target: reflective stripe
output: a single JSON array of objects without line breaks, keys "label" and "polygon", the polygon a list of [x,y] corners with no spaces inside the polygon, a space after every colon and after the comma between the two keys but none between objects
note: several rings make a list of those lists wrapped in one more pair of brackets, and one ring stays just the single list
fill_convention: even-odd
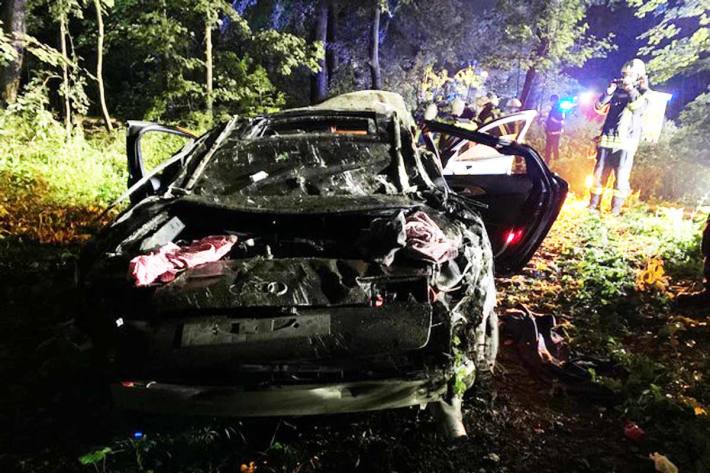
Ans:
[{"label": "reflective stripe", "polygon": [[610,108],[610,104],[601,104],[597,103],[594,107],[594,111],[599,115],[603,116],[608,114]]},{"label": "reflective stripe", "polygon": [[599,145],[603,147],[617,147],[617,145],[621,145],[622,144],[622,140],[618,136],[610,135],[602,135],[600,139]]},{"label": "reflective stripe", "polygon": [[632,102],[629,102],[626,107],[632,112],[640,108],[644,105],[645,105],[645,100],[643,92],[642,94],[640,94],[638,98]]},{"label": "reflective stripe", "polygon": [[632,112],[639,108],[642,104],[641,103],[641,98],[638,98],[638,99],[632,102],[629,102],[626,107]]},{"label": "reflective stripe", "polygon": [[590,189],[590,193],[596,195],[602,195],[604,191],[604,188],[601,186],[595,186]]},{"label": "reflective stripe", "polygon": [[630,193],[630,190],[626,190],[616,189],[613,192],[613,196],[622,198],[626,198]]},{"label": "reflective stripe", "polygon": [[599,141],[599,147],[617,149],[626,150],[630,150],[634,148],[634,144],[624,140],[620,137],[616,135],[602,135]]}]

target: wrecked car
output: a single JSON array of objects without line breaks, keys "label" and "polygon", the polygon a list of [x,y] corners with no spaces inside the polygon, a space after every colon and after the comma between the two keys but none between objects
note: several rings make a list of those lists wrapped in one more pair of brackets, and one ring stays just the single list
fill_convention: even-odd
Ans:
[{"label": "wrecked car", "polygon": [[[416,127],[400,96],[392,93],[369,91],[340,95],[319,105],[252,118],[237,117],[195,139],[179,129],[143,122],[128,122],[129,206],[85,248],[80,263],[80,282],[87,304],[81,322],[116,375],[112,390],[117,406],[135,410],[242,416],[304,415],[362,411],[432,404],[456,415],[462,393],[494,365],[498,342],[494,274],[518,271],[530,258],[556,218],[568,186],[550,172],[534,149],[500,137],[431,121],[428,129],[457,137],[457,147],[447,159],[462,162],[462,172],[442,167],[440,150],[417,148],[414,137]],[[145,173],[140,141],[148,131],[184,135],[191,141],[180,151],[150,173]],[[515,173],[477,174],[468,170],[465,152],[478,146],[516,164]]]}]

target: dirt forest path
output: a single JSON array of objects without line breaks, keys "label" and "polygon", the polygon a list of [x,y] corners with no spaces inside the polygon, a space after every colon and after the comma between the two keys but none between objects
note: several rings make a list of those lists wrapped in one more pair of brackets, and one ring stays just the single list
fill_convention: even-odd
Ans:
[{"label": "dirt forest path", "polygon": [[[468,395],[463,417],[470,437],[450,444],[439,438],[431,415],[416,408],[352,415],[277,420],[173,419],[121,415],[111,409],[103,373],[81,349],[85,339],[70,325],[79,300],[73,285],[73,264],[79,245],[36,244],[11,237],[0,240],[0,375],[5,382],[0,399],[0,443],[0,471],[168,471],[309,472],[313,471],[412,472],[654,472],[648,453],[656,450],[669,456],[684,471],[708,472],[710,454],[707,413],[710,334],[704,317],[677,312],[670,301],[673,292],[692,285],[697,238],[670,235],[667,212],[643,208],[615,221],[587,215],[574,201],[569,203],[545,244],[522,275],[498,280],[500,313],[524,303],[540,314],[553,312],[565,323],[564,331],[573,348],[597,356],[613,354],[631,373],[620,379],[602,380],[621,394],[621,404],[605,406],[566,391],[562,385],[537,381],[521,364],[512,346],[503,343],[496,370],[486,389],[476,389]],[[661,241],[655,251],[667,270],[655,289],[634,287],[638,275],[643,273],[647,256],[637,254],[653,239]],[[623,422],[631,418],[646,430],[646,438],[639,443],[624,437]],[[697,232],[701,217],[685,216],[682,225]],[[624,294],[597,283],[605,278],[626,287]],[[632,235],[636,242],[631,246],[617,235]],[[600,231],[606,240],[603,251],[596,242]]]}]

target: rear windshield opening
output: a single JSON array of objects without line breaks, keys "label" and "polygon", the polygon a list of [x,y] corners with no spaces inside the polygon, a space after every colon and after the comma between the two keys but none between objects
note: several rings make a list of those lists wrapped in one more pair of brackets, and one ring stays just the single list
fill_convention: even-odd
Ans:
[{"label": "rear windshield opening", "polygon": [[297,134],[326,134],[359,136],[376,135],[376,129],[374,119],[365,118],[343,117],[318,118],[304,119],[289,121],[279,121],[270,123],[264,131],[263,136],[291,135]]}]

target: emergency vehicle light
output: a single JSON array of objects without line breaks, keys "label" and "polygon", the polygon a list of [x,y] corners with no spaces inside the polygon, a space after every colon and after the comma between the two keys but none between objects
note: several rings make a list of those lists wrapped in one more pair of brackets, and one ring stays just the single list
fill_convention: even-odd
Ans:
[{"label": "emergency vehicle light", "polygon": [[575,103],[574,99],[570,98],[564,98],[566,99],[562,99],[559,103],[559,106],[560,110],[564,111],[568,111],[575,107]]}]

